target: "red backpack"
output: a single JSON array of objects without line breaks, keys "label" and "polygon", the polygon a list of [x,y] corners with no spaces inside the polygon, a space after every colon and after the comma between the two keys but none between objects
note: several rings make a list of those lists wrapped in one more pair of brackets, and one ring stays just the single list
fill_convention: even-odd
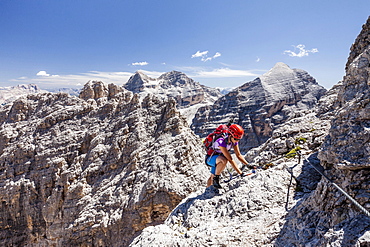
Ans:
[{"label": "red backpack", "polygon": [[229,132],[228,126],[225,124],[223,124],[218,127],[203,140],[203,144],[207,153],[207,155],[212,155],[214,151],[212,148],[213,143],[219,138],[222,137],[226,137]]}]

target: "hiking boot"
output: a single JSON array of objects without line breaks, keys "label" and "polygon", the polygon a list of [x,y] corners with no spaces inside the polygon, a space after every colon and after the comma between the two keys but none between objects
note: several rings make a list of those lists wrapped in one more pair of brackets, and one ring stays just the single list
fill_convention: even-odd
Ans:
[{"label": "hiking boot", "polygon": [[216,175],[213,179],[213,185],[214,187],[219,189],[222,188],[220,184],[220,180],[219,182],[220,178],[220,175]]}]

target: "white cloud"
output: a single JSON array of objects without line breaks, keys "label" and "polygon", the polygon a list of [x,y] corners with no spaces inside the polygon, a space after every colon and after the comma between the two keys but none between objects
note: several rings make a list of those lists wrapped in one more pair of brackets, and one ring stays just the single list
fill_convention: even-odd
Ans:
[{"label": "white cloud", "polygon": [[196,53],[191,56],[191,58],[202,57],[206,56],[208,52],[209,51],[202,51],[204,52],[197,51]]},{"label": "white cloud", "polygon": [[216,53],[213,57],[214,58],[220,57],[221,55],[221,53],[217,52]]},{"label": "white cloud", "polygon": [[250,71],[246,70],[235,70],[227,68],[219,68],[221,69],[216,69],[208,71],[203,70],[195,71],[193,77],[198,78],[224,78],[229,77],[227,78],[238,77],[243,77],[258,76],[258,74],[256,74]]},{"label": "white cloud", "polygon": [[256,62],[260,62],[261,59],[258,57],[257,56]]},{"label": "white cloud", "polygon": [[51,77],[49,76],[53,77],[57,77],[60,75],[53,75],[49,74],[45,71],[40,71],[35,75],[43,77]]},{"label": "white cloud", "polygon": [[200,57],[203,62],[209,61],[216,58],[221,56],[221,53],[217,52],[216,52],[214,56],[210,57],[208,57],[208,51],[202,51],[204,52],[197,51],[196,53],[191,56],[191,58],[195,58]]},{"label": "white cloud", "polygon": [[40,71],[35,75],[40,76],[44,76],[48,77],[51,75],[45,72],[47,71]]},{"label": "white cloud", "polygon": [[44,71],[39,71],[36,78],[19,77],[21,78],[10,80],[19,84],[25,84],[34,83],[38,85],[43,88],[50,88],[73,87],[79,87],[85,84],[90,80],[94,80],[101,81],[108,83],[113,83],[119,85],[126,83],[130,77],[134,74],[130,72],[109,72],[91,71],[86,73],[65,75],[52,75],[48,74]]},{"label": "white cloud", "polygon": [[131,64],[131,65],[136,66],[144,66],[149,64],[149,63],[145,61],[146,62],[136,62]]},{"label": "white cloud", "polygon": [[[319,52],[317,48],[314,48],[310,50],[306,50],[305,47],[305,45],[300,44],[296,46],[292,46],[295,48],[294,51],[289,50],[285,50],[284,53],[285,54],[287,54],[292,57],[299,57],[308,56],[310,52],[311,53],[315,53]],[[296,51],[298,48],[299,52],[297,54]]]}]

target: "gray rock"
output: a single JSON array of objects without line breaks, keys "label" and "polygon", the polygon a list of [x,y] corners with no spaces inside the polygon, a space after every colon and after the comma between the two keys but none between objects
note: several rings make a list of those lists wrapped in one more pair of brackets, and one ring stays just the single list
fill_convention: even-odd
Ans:
[{"label": "gray rock", "polygon": [[[262,171],[250,177],[235,179],[228,183],[222,184],[224,188],[219,191],[214,191],[213,187],[206,189],[202,189],[182,201],[172,212],[163,224],[156,226],[145,228],[140,236],[139,236],[131,243],[130,247],[158,246],[272,246],[273,240],[278,236],[284,221],[286,202],[287,190],[290,174],[284,169],[275,167],[269,170]],[[296,202],[291,193],[287,205],[292,206]]]},{"label": "gray rock", "polygon": [[124,86],[126,89],[139,94],[144,97],[148,94],[154,94],[163,97],[170,97],[175,99],[177,107],[186,118],[189,124],[190,125],[198,108],[214,103],[219,98],[222,96],[221,92],[217,89],[212,88],[202,85],[188,77],[183,73],[177,71],[173,71],[166,73],[155,79],[149,77],[139,70],[132,76]]},{"label": "gray rock", "polygon": [[[317,106],[309,110],[297,111],[295,116],[280,124],[274,129],[270,138],[260,146],[249,151],[245,156],[250,162],[262,167],[273,167],[266,170],[258,170],[257,175],[223,184],[224,188],[220,193],[207,189],[202,189],[182,201],[172,212],[163,224],[146,228],[129,246],[269,246],[284,247],[349,246],[357,247],[370,245],[370,218],[350,201],[334,186],[317,172],[314,166],[333,181],[366,209],[370,211],[369,152],[369,138],[368,134],[369,120],[369,77],[370,17],[352,48],[346,74],[343,81],[336,85],[320,99]],[[210,107],[205,115],[218,112]],[[232,109],[229,105],[231,101],[223,100],[223,105]],[[302,158],[296,153],[297,149],[301,152]],[[240,96],[239,92],[234,92],[235,97]],[[233,107],[237,109],[235,101]]]},{"label": "gray rock", "polygon": [[277,63],[272,69],[260,77],[239,87],[217,100],[213,105],[205,107],[199,109],[195,117],[191,126],[195,133],[201,137],[205,136],[216,128],[220,124],[227,123],[230,119],[234,119],[234,122],[244,127],[247,136],[239,143],[243,152],[262,144],[272,136],[273,130],[290,118],[294,117],[302,111],[313,108],[321,96],[325,94],[326,90],[316,82],[316,80],[305,71],[297,69],[292,69],[284,63]]},{"label": "gray rock", "polygon": [[[368,168],[370,164],[369,144],[370,138],[368,127],[370,123],[369,107],[367,103],[369,100],[370,92],[368,83],[369,79],[368,70],[369,66],[370,22],[370,17],[352,47],[346,68],[346,74],[342,82],[333,88],[337,95],[332,94],[326,98],[334,100],[331,106],[325,105],[318,107],[321,119],[331,120],[327,135],[320,148],[318,155],[321,164],[327,176],[366,209],[370,211],[370,185],[368,178],[370,174]],[[297,246],[370,246],[370,218],[367,216],[332,185],[326,179],[322,178],[315,191],[292,210],[289,214],[289,219],[286,223],[277,240],[277,246],[287,246],[287,244],[293,244]],[[331,113],[324,113],[324,109],[332,109]]]},{"label": "gray rock", "polygon": [[174,100],[160,98],[150,95],[140,101],[138,96],[112,84],[108,85],[101,82],[88,82],[82,91],[79,98],[63,93],[54,94],[50,93],[29,95],[0,108],[0,201],[0,246],[127,246],[131,239],[147,226],[161,223],[183,198],[205,182],[207,173],[198,139],[189,128],[185,120],[176,109]]},{"label": "gray rock", "polygon": [[333,119],[332,126],[329,132],[329,136],[323,146],[320,158],[323,162],[334,165],[340,169],[350,169],[352,170],[366,168],[370,168],[370,91],[369,86],[370,46],[370,17],[352,46],[350,56],[346,68],[346,74],[343,80],[343,85],[338,95],[338,99],[340,107],[336,113],[337,117]]}]

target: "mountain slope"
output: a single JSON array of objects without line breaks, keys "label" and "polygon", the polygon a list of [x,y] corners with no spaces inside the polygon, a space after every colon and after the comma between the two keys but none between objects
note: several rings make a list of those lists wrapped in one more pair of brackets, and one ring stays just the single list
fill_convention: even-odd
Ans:
[{"label": "mountain slope", "polygon": [[272,132],[275,128],[288,119],[295,116],[296,112],[312,108],[326,91],[322,86],[318,85],[315,79],[306,72],[302,70],[292,69],[284,63],[277,63],[272,69],[260,77],[239,87],[216,101],[213,105],[199,109],[191,126],[195,133],[200,136],[204,136],[215,129],[219,124],[226,123],[231,119],[236,123],[244,127],[247,137],[241,141],[241,148],[245,151],[264,143],[267,139],[271,137]]},{"label": "mountain slope", "polygon": [[[307,246],[336,246],[361,247],[370,246],[370,217],[366,214],[338,190],[338,185],[368,211],[370,211],[369,152],[369,101],[370,35],[370,16],[361,33],[352,47],[344,80],[336,85],[321,98],[318,106],[309,111],[299,112],[299,116],[288,120],[275,129],[271,138],[264,144],[248,152],[246,158],[258,165],[268,165],[273,167],[267,170],[258,170],[257,175],[235,180],[223,185],[226,189],[220,194],[201,189],[196,193],[183,200],[162,225],[145,228],[140,236],[134,239],[130,246],[267,246],[284,247]],[[314,169],[314,166],[334,182],[336,187]],[[301,152],[302,156],[298,155],[297,150]]]},{"label": "mountain slope", "polygon": [[101,82],[88,82],[82,91],[79,98],[63,93],[54,94],[50,93],[28,95],[0,108],[0,199],[0,246],[126,246],[132,237],[139,233],[146,226],[161,223],[172,209],[188,194],[205,182],[207,173],[198,139],[187,126],[185,120],[176,109],[174,100],[160,98],[150,95],[140,101],[139,96],[112,84],[108,85]]},{"label": "mountain slope", "polygon": [[343,86],[338,95],[338,102],[341,106],[337,112],[337,115],[333,122],[327,139],[320,154],[320,159],[326,163],[334,165],[340,169],[361,169],[370,167],[370,80],[369,72],[370,64],[370,16],[352,47],[346,67],[346,74],[343,80]]},{"label": "mountain slope", "polygon": [[[248,246],[252,247],[263,246],[271,246],[272,241],[278,236],[284,221],[286,200],[286,189],[289,185],[290,174],[285,169],[272,169],[257,173],[257,175],[243,179],[236,179],[227,184],[223,184],[224,189],[220,195],[211,189],[207,190],[200,190],[182,201],[172,212],[163,224],[156,226],[145,228],[140,236],[131,243],[130,247],[157,246],[169,247],[172,246],[187,246],[191,247],[202,246]],[[291,207],[295,201],[291,194],[289,198],[289,207]]]},{"label": "mountain slope", "polygon": [[[370,173],[369,169],[370,161],[370,107],[369,103],[370,93],[369,81],[370,77],[368,72],[370,67],[370,16],[352,47],[346,67],[346,74],[338,91],[335,114],[331,121],[331,126],[318,154],[319,158],[327,176],[343,189],[362,206],[370,213],[370,184],[369,179]],[[281,242],[281,246],[288,242],[309,242],[294,230],[298,226],[302,228],[308,228],[309,239],[313,244],[320,245],[333,242],[346,246],[370,246],[370,217],[365,215],[363,211],[358,208],[333,186],[330,186],[326,180],[322,178],[317,188],[303,203],[290,213],[291,221],[287,222],[282,233],[292,237]],[[302,213],[310,211],[309,215]]]},{"label": "mountain slope", "polygon": [[196,112],[199,107],[211,104],[217,100],[222,95],[219,90],[207,87],[196,82],[182,73],[177,71],[173,71],[163,74],[158,78],[154,79],[149,77],[139,70],[132,76],[124,86],[128,90],[141,95],[144,97],[149,93],[164,97],[170,97],[176,100],[177,107],[180,111],[187,119],[190,124]]}]

